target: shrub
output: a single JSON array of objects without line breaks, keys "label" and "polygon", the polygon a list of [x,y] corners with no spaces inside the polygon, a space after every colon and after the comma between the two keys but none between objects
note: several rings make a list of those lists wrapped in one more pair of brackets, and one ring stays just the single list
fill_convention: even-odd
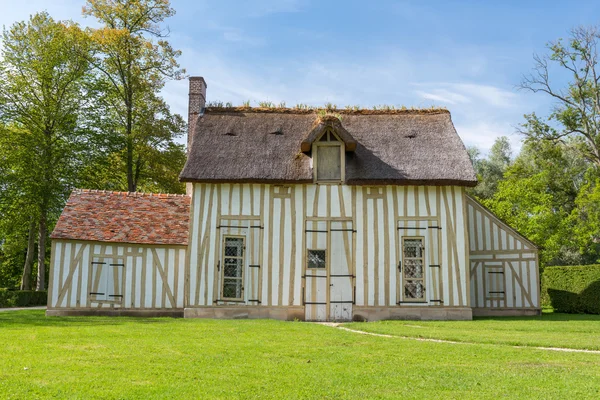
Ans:
[{"label": "shrub", "polygon": [[47,291],[26,291],[12,290],[0,288],[0,308],[17,307],[39,306],[47,304]]},{"label": "shrub", "polygon": [[576,313],[600,314],[600,265],[587,265],[585,266],[554,266],[545,268],[541,278],[541,298],[542,306],[552,306],[556,312]]}]

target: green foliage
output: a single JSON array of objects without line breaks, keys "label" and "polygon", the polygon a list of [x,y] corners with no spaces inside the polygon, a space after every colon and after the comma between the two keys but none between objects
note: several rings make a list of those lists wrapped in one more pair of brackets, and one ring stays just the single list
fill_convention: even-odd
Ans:
[{"label": "green foliage", "polygon": [[468,152],[479,180],[479,184],[474,188],[469,193],[481,200],[492,198],[497,191],[499,182],[503,179],[506,169],[510,166],[512,151],[508,138],[503,136],[496,139],[487,158],[482,159],[478,149],[473,147],[469,148]]},{"label": "green foliage", "polygon": [[10,252],[11,242],[18,244],[28,241],[23,236],[23,228],[33,223],[39,228],[38,290],[45,287],[45,243],[48,232],[60,211],[67,195],[77,180],[82,145],[88,142],[92,132],[88,129],[87,109],[92,103],[87,56],[89,52],[89,41],[84,33],[76,24],[53,20],[46,12],[32,15],[28,21],[18,22],[3,31],[0,67],[0,115],[3,123],[0,141],[0,156],[6,164],[0,197],[0,233],[11,240],[2,244],[4,252]]},{"label": "green foliage", "polygon": [[541,277],[541,301],[543,306],[552,306],[556,312],[600,314],[600,265],[587,265],[583,266],[554,266],[545,268]]},{"label": "green foliage", "polygon": [[577,227],[582,222],[572,217],[575,211],[577,198],[588,167],[587,163],[577,156],[576,152],[569,145],[555,145],[547,141],[527,140],[515,161],[504,171],[504,179],[497,182],[497,190],[492,197],[481,200],[485,205],[510,225],[541,247],[540,257],[543,265],[578,264],[595,258],[594,248],[589,246],[589,241],[576,234]]},{"label": "green foliage", "polygon": [[[95,17],[103,25],[99,28],[87,30],[95,55],[89,59],[97,75],[103,93],[97,100],[111,111],[105,117],[113,129],[109,131],[115,138],[117,156],[111,159],[120,161],[119,166],[124,170],[127,191],[135,192],[143,183],[144,177],[153,176],[150,165],[166,155],[173,153],[174,140],[185,131],[185,123],[181,116],[171,114],[169,107],[159,95],[167,79],[184,79],[186,70],[181,69],[177,61],[182,52],[173,49],[165,39],[166,33],[160,24],[175,13],[168,0],[88,0],[83,10],[84,15]],[[169,148],[167,153],[161,155],[155,154]]]},{"label": "green foliage", "polygon": [[78,25],[68,21],[55,21],[45,12],[36,14],[3,30],[0,63],[0,285],[18,286],[27,251],[29,237],[37,239],[39,268],[38,285],[43,288],[49,250],[45,242],[72,189],[76,187],[115,190],[139,190],[183,193],[186,187],[177,180],[185,160],[185,147],[175,142],[187,128],[182,116],[171,113],[168,104],[158,95],[167,79],[180,79],[185,76],[175,60],[181,53],[171,48],[159,24],[174,13],[168,0],[89,0],[83,14],[97,17],[102,25],[99,29],[81,30]]},{"label": "green foliage", "polygon": [[274,108],[276,107],[275,103],[274,103],[270,101],[259,101],[258,103],[259,107],[264,108]]},{"label": "green foliage", "polygon": [[47,291],[15,290],[11,290],[0,288],[0,308],[22,307],[39,306],[43,306],[47,304]]},{"label": "green foliage", "polygon": [[[543,56],[534,56],[535,65],[533,73],[523,78],[521,88],[549,96],[555,103],[546,123],[534,114],[527,115],[523,133],[528,137],[537,140],[559,141],[565,138],[576,139],[570,142],[580,155],[595,165],[600,166],[600,83],[598,65],[600,33],[597,27],[579,27],[572,30],[568,39],[548,43],[548,53]],[[556,85],[556,82],[562,83],[562,87]]]}]

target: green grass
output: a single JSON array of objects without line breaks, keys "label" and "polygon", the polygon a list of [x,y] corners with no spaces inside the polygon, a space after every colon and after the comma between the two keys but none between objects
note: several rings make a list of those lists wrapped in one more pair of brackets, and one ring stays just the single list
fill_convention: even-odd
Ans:
[{"label": "green grass", "polygon": [[558,347],[580,349],[600,350],[600,316],[595,315],[563,314],[545,313],[538,317],[479,318],[472,321],[384,321],[364,323],[356,323],[344,324],[349,328],[374,333],[387,334],[395,336],[440,339],[462,342],[525,346]]},{"label": "green grass", "polygon": [[[600,398],[600,354],[554,352],[501,345],[476,344],[472,345],[437,343],[362,335],[316,324],[262,320],[202,320],[90,317],[46,318],[42,311],[0,312],[0,398],[78,398],[82,399],[149,398],[282,398],[434,399],[461,398]],[[480,320],[458,324],[454,322],[435,323],[415,322],[411,324],[426,326],[422,331],[460,324],[465,335],[487,331],[491,338],[515,327],[542,324],[548,329],[555,323],[567,335],[577,335],[587,325],[598,332],[598,319],[572,320],[567,317],[554,316],[552,321],[538,320]],[[348,324],[363,330],[374,328],[398,329],[401,335],[409,322]],[[565,344],[560,335],[555,334],[556,346]],[[530,333],[535,336],[539,330],[531,328]]]}]

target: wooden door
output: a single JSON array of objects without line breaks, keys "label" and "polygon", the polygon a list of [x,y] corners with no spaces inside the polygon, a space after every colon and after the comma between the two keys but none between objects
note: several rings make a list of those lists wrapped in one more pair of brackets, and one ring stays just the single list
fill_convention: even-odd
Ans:
[{"label": "wooden door", "polygon": [[305,231],[306,237],[304,285],[304,297],[303,301],[305,308],[305,320],[310,321],[326,321],[328,316],[328,269],[329,256],[328,245],[328,221],[306,221],[306,227]]},{"label": "wooden door", "polygon": [[328,319],[334,321],[352,321],[352,309],[354,301],[353,280],[352,245],[352,233],[353,235],[352,221],[331,221],[329,230],[330,240],[329,281],[329,315]]}]

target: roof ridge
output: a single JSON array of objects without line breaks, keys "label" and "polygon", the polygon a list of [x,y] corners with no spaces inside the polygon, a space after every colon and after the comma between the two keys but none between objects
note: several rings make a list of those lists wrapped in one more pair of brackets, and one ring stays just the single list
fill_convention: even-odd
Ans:
[{"label": "roof ridge", "polygon": [[82,194],[80,193],[97,193],[106,194],[127,196],[134,197],[157,197],[161,198],[170,197],[190,197],[186,194],[157,193],[134,192],[122,191],[114,191],[106,190],[92,189],[74,188],[72,193]]},{"label": "roof ridge", "polygon": [[206,107],[204,112],[215,113],[268,113],[291,114],[318,114],[320,110],[329,113],[335,113],[343,115],[429,115],[450,114],[450,110],[443,108],[414,108],[374,109],[349,109],[325,108],[319,107],[303,109],[297,108],[261,107],[251,107],[240,106],[236,107]]}]

